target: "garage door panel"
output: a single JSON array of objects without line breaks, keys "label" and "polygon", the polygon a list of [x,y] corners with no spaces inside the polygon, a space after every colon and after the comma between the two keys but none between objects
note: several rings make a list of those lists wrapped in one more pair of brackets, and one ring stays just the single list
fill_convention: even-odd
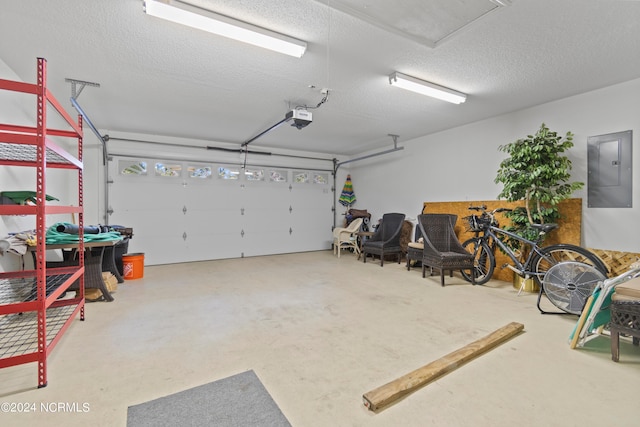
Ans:
[{"label": "garage door panel", "polygon": [[239,232],[216,233],[204,232],[200,232],[195,234],[189,232],[186,242],[186,247],[190,260],[197,261],[216,259],[237,258],[242,257],[242,245],[239,236]]},{"label": "garage door panel", "polygon": [[311,226],[292,228],[292,247],[297,251],[302,251],[323,250],[331,248],[332,238],[331,232],[327,232],[323,227]]},{"label": "garage door panel", "polygon": [[272,230],[267,231],[263,230],[257,230],[247,229],[243,238],[243,250],[244,256],[258,256],[265,255],[286,253],[290,252],[286,244],[290,238],[288,229]]},{"label": "garage door panel", "polygon": [[332,219],[326,219],[318,218],[317,214],[310,211],[301,211],[291,216],[291,227],[295,236],[296,248],[301,251],[322,250],[330,248],[332,240]]},{"label": "garage door panel", "polygon": [[244,227],[248,227],[254,230],[259,230],[268,231],[276,229],[288,229],[290,223],[289,219],[290,215],[288,211],[284,209],[282,210],[265,210],[261,212],[252,211],[246,212],[242,217],[242,223]]},{"label": "garage door panel", "polygon": [[196,188],[192,187],[187,187],[185,194],[185,201],[191,209],[200,210],[216,210],[231,206],[236,207],[240,207],[242,199],[242,195],[237,193],[241,190],[237,187],[226,185],[221,185],[227,183],[219,183],[214,181],[205,186],[200,186]]},{"label": "garage door panel", "polygon": [[134,228],[134,236],[129,242],[129,253],[145,253],[145,265],[154,265],[176,263],[189,261],[185,249],[185,244],[181,233],[171,231],[160,234],[150,234],[152,233],[140,234],[145,237],[141,239]]}]

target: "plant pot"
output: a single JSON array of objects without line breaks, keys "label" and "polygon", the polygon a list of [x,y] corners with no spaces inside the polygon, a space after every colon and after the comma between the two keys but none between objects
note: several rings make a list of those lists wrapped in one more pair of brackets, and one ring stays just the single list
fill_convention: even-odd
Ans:
[{"label": "plant pot", "polygon": [[513,286],[516,290],[520,291],[520,289],[526,292],[535,293],[539,292],[540,288],[537,282],[534,278],[525,279],[518,275],[514,275]]}]

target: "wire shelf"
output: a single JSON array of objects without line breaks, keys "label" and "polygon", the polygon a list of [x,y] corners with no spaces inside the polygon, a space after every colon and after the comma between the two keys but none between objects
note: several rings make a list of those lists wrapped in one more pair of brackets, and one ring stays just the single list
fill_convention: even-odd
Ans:
[{"label": "wire shelf", "polygon": [[[27,277],[29,278],[7,279],[0,279],[0,305],[32,301],[37,299],[37,287],[35,277]],[[69,278],[72,274],[61,274],[47,277],[46,284],[46,296],[50,295]]]},{"label": "wire shelf", "polygon": [[[34,311],[0,316],[0,359],[2,359],[38,352],[38,341],[37,312]],[[59,307],[46,309],[47,339],[46,337],[47,346],[51,343],[78,305],[67,305]]]},{"label": "wire shelf", "polygon": [[[36,162],[37,147],[33,145],[21,144],[16,144],[0,142],[0,154],[1,158],[0,160],[14,162]],[[61,164],[72,164],[65,158],[47,147],[46,152],[46,159],[48,163]]]}]

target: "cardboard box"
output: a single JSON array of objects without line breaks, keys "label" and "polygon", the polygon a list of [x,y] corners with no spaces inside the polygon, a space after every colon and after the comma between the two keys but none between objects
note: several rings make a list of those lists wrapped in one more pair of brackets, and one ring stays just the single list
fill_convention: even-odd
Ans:
[{"label": "cardboard box", "polygon": [[102,293],[100,289],[94,288],[90,288],[92,289],[86,289],[85,292],[85,300],[91,302],[100,300],[102,297]]},{"label": "cardboard box", "polygon": [[118,282],[116,277],[110,272],[103,272],[102,274],[103,280],[106,286],[107,290],[111,293],[116,291],[117,290]]},{"label": "cardboard box", "polygon": [[[110,272],[103,272],[102,275],[103,280],[108,291],[111,293],[115,292],[117,289],[118,282],[116,277]],[[103,295],[101,290],[96,288],[89,288],[85,290],[85,299],[90,302],[97,301],[101,299]]]}]

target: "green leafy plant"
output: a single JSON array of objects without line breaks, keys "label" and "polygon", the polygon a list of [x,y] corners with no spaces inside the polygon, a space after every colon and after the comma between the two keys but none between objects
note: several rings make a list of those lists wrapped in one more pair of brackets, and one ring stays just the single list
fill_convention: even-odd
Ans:
[{"label": "green leafy plant", "polygon": [[[570,131],[563,137],[552,131],[543,123],[535,134],[508,144],[499,146],[499,150],[510,155],[501,162],[495,182],[503,184],[503,189],[497,197],[512,201],[524,200],[524,205],[506,214],[513,224],[505,228],[527,239],[536,240],[539,233],[530,225],[554,222],[559,218],[558,203],[570,197],[574,191],[584,186],[583,182],[570,182],[572,165],[570,159],[562,153],[573,146],[573,135]],[[511,247],[518,248],[519,242],[509,242]]]}]

